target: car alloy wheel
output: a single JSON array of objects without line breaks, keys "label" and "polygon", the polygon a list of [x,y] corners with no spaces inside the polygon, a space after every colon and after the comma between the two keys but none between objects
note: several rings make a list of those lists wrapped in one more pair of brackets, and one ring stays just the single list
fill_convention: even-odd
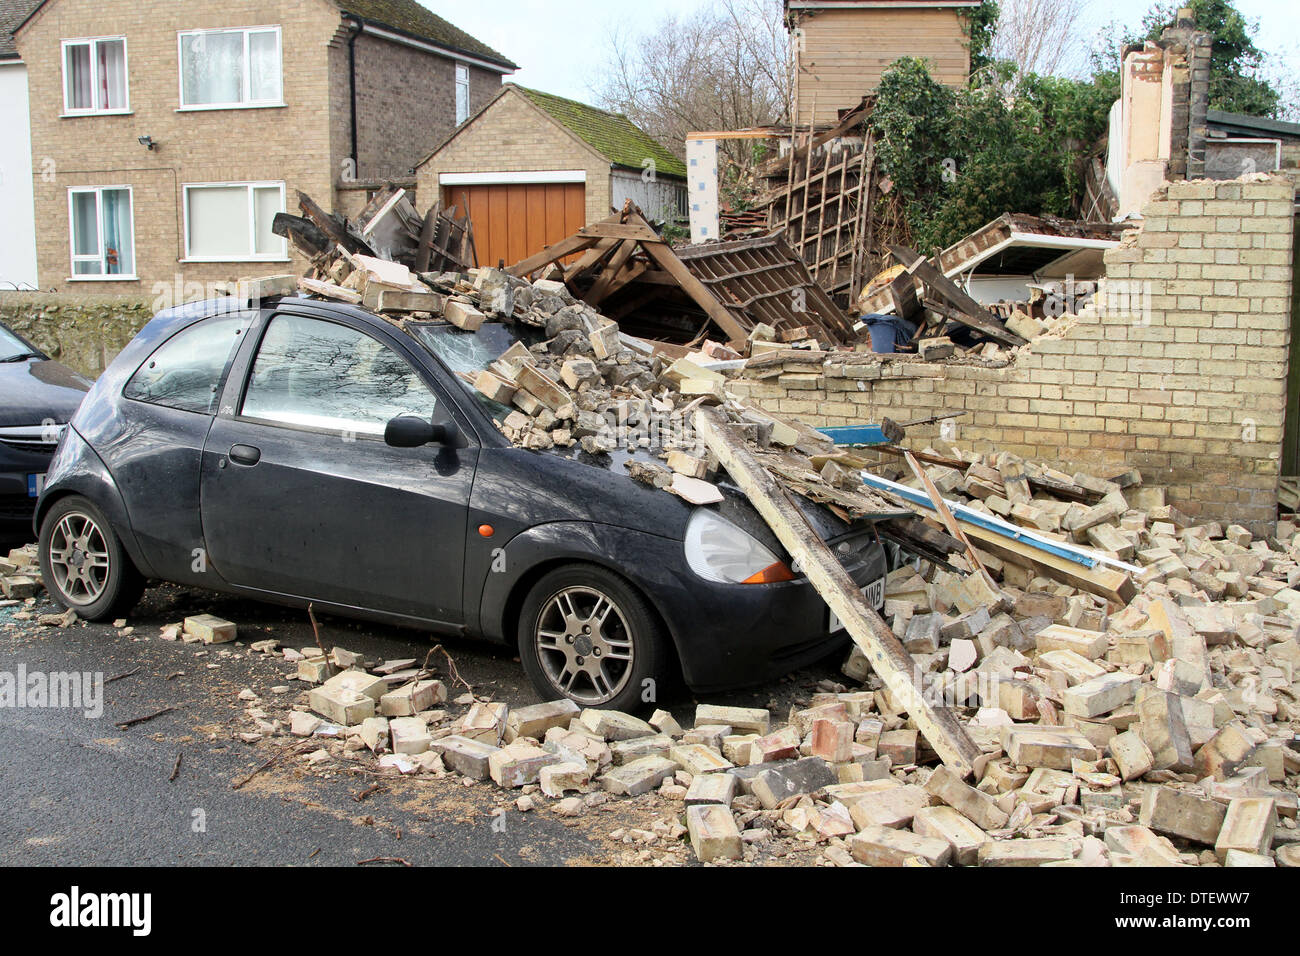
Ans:
[{"label": "car alloy wheel", "polygon": [[48,550],[50,568],[60,597],[74,607],[84,607],[94,603],[102,597],[108,582],[111,560],[107,542],[103,532],[92,517],[73,510],[60,519],[51,536]]},{"label": "car alloy wheel", "polygon": [[571,586],[557,591],[546,600],[538,617],[534,637],[538,658],[546,677],[556,690],[580,703],[592,706],[605,704],[620,694],[632,676],[636,650],[627,618],[612,598],[593,587]]}]

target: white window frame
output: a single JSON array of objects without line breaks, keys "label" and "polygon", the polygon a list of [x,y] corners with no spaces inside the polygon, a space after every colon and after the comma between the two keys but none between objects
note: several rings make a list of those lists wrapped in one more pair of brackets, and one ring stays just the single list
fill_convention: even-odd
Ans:
[{"label": "white window frame", "polygon": [[[470,113],[470,80],[469,65],[458,62],[455,65],[454,92],[456,115],[456,126],[461,125],[468,120]],[[464,101],[462,110],[461,93],[462,87],[464,91]]]},{"label": "white window frame", "polygon": [[192,189],[245,187],[247,196],[249,224],[249,250],[255,250],[257,226],[256,219],[255,190],[259,188],[279,188],[281,212],[285,207],[285,181],[247,181],[243,182],[210,182],[182,184],[182,199],[185,257],[181,262],[290,262],[286,239],[279,237],[282,251],[274,253],[252,253],[248,255],[194,256],[190,250],[190,221],[188,197]]},{"label": "white window frame", "polygon": [[[135,245],[135,206],[132,186],[127,185],[68,187],[68,210],[70,263],[73,267],[67,281],[138,281],[138,264]],[[76,274],[75,263],[79,261],[97,261],[107,270],[104,242],[104,225],[102,193],[111,190],[127,191],[130,206],[131,234],[131,260],[136,270],[129,274],[111,274],[106,271],[96,274]],[[78,193],[93,193],[96,197],[97,256],[76,254],[76,243],[73,198]]]},{"label": "white window frame", "polygon": [[[127,39],[125,35],[62,39],[61,43],[61,68],[64,110],[63,115],[67,117],[97,115],[123,115],[131,113],[130,102],[130,83],[129,52]],[[107,41],[121,41],[123,48],[123,84],[127,103],[121,108],[102,108],[98,106],[87,108],[75,108],[71,106],[69,94],[70,75],[68,69],[67,51],[69,47],[89,45],[91,52],[91,67],[94,72],[95,78],[93,85],[94,94],[97,104],[100,96],[99,71],[99,61],[96,54],[98,44]]]},{"label": "white window frame", "polygon": [[[284,107],[284,55],[282,31],[279,24],[272,25],[184,30],[177,33],[178,100],[178,112],[221,110],[228,109],[254,109]],[[241,101],[218,104],[202,104],[186,105],[184,85],[184,43],[188,38],[217,33],[243,33],[244,66],[241,82]],[[280,62],[280,85],[279,96],[274,100],[250,101],[251,64],[250,57],[250,34],[255,32],[275,32]]]}]

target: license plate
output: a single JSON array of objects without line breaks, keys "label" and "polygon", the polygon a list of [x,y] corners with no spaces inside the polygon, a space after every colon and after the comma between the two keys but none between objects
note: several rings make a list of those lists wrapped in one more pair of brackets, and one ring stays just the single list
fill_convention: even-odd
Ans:
[{"label": "license plate", "polygon": [[28,497],[35,498],[39,496],[45,486],[46,474],[29,474],[27,477],[27,489]]},{"label": "license plate", "polygon": [[[881,577],[863,587],[862,592],[873,609],[878,611],[884,608],[884,594],[885,578]],[[844,625],[833,611],[829,611],[829,633],[835,633],[843,629]]]}]

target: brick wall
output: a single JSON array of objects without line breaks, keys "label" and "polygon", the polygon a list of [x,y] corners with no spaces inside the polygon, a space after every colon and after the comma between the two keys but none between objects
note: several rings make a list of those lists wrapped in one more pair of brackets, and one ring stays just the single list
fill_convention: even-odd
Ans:
[{"label": "brick wall", "polygon": [[479,117],[417,169],[417,191],[422,203],[431,203],[439,194],[438,185],[440,173],[492,172],[583,169],[587,174],[585,200],[586,222],[608,217],[610,204],[610,163],[532,105],[519,92],[507,91]]},{"label": "brick wall", "polygon": [[[1239,521],[1262,533],[1275,517],[1275,497],[1284,420],[1290,328],[1294,185],[1283,177],[1254,176],[1227,182],[1195,181],[1165,185],[1144,208],[1143,229],[1106,255],[1107,276],[1097,294],[1104,307],[1088,306],[1064,335],[1036,339],[1006,368],[891,362],[828,368],[825,374],[786,374],[775,380],[739,382],[736,387],[773,410],[802,416],[818,425],[878,422],[884,415],[900,421],[953,411],[968,413],[956,422],[955,443],[983,451],[994,448],[1105,476],[1138,466],[1148,483],[1166,487],[1169,501],[1190,515]],[[935,427],[914,429],[908,434],[917,448],[938,432]]]},{"label": "brick wall", "polygon": [[7,292],[0,296],[0,321],[60,362],[92,379],[96,378],[155,313],[154,303],[93,292],[63,294]]},{"label": "brick wall", "polygon": [[[455,61],[387,40],[362,34],[356,41],[357,101],[359,150],[357,177],[361,179],[406,178],[410,170],[455,129]],[[500,90],[502,74],[471,65],[469,69],[471,115]]]}]

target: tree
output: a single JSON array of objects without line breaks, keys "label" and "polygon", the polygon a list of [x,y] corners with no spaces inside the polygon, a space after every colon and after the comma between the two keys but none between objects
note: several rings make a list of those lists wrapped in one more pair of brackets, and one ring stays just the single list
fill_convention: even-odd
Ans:
[{"label": "tree", "polygon": [[1085,66],[1084,46],[1078,35],[1082,13],[1088,0],[1001,0],[992,47],[993,57],[998,60],[1011,61],[1023,74],[1068,74],[1081,71]]},{"label": "tree", "polygon": [[1069,216],[1082,182],[1082,162],[1086,149],[1104,131],[1113,95],[1102,85],[1058,77],[998,74],[1009,84],[987,83],[954,90],[934,80],[923,61],[907,57],[896,62],[882,77],[870,122],[877,136],[876,157],[903,202],[905,215],[919,249],[926,251],[947,245],[1008,211]]},{"label": "tree", "polygon": [[[717,0],[685,18],[668,16],[645,34],[615,33],[595,89],[599,105],[623,113],[679,156],[683,155],[686,133],[698,130],[732,130],[775,123],[790,113],[793,65],[780,0]],[[727,158],[746,169],[754,165],[753,143],[740,140],[721,143]]]}]

